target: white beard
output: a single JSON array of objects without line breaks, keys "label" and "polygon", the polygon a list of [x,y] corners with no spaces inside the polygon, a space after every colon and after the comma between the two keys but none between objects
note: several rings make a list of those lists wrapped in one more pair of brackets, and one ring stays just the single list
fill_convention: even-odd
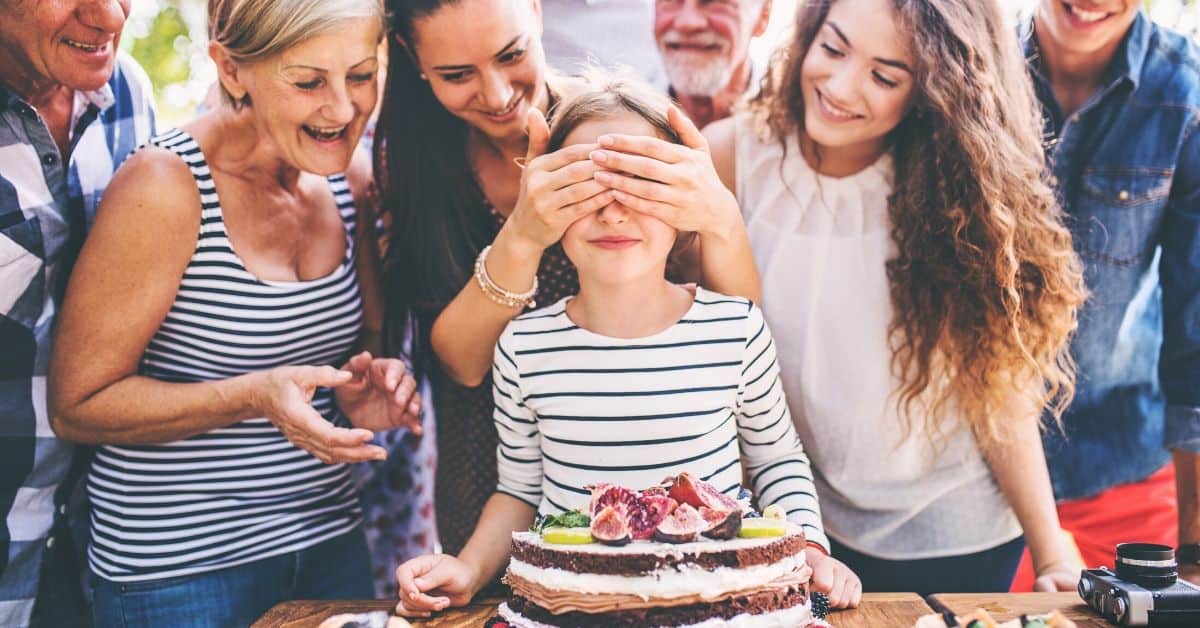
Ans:
[{"label": "white beard", "polygon": [[663,55],[664,67],[671,85],[678,94],[692,96],[713,96],[726,87],[731,79],[733,68],[726,57],[707,54],[664,50]]},{"label": "white beard", "polygon": [[[665,34],[659,44],[659,49],[670,84],[678,94],[690,96],[712,96],[723,90],[732,78],[733,68],[729,59],[731,45],[730,41],[709,31],[688,37],[672,29]],[[669,44],[674,42],[713,46],[717,46],[717,50],[712,52],[695,52],[683,50],[672,50]]]}]

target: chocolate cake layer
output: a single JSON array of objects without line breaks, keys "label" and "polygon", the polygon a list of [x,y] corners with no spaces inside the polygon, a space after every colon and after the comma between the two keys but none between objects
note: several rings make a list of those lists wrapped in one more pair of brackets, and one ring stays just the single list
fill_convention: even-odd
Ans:
[{"label": "chocolate cake layer", "polygon": [[509,608],[531,620],[554,626],[593,628],[664,626],[676,626],[694,624],[713,619],[727,620],[742,614],[762,614],[797,607],[806,603],[808,597],[807,584],[795,588],[760,591],[746,595],[736,596],[716,602],[664,607],[631,609],[592,614],[579,612],[570,612],[556,615],[517,595],[513,595],[508,602]]},{"label": "chocolate cake layer", "polygon": [[628,576],[646,574],[668,567],[693,566],[707,570],[723,567],[740,568],[774,563],[787,557],[797,555],[806,547],[804,534],[798,533],[767,542],[747,546],[718,541],[702,544],[703,551],[677,550],[667,544],[647,543],[645,552],[636,552],[637,545],[627,545],[622,553],[611,553],[579,551],[579,546],[550,546],[513,537],[512,558],[537,567],[562,569],[570,572]]}]

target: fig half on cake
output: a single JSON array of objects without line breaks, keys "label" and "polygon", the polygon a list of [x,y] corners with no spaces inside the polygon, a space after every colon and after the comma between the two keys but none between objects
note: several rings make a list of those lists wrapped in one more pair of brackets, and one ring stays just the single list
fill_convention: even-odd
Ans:
[{"label": "fig half on cake", "polygon": [[600,511],[594,514],[591,520],[590,527],[591,536],[596,540],[609,545],[624,545],[631,541],[631,532],[623,506],[616,504],[602,507]]}]

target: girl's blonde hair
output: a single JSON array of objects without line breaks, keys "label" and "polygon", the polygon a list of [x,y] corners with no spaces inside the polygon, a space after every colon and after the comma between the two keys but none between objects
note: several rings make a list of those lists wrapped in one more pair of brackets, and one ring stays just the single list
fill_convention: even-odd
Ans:
[{"label": "girl's blonde hair", "polygon": [[[385,14],[381,0],[208,0],[209,40],[222,45],[237,62],[249,62],[269,58],[286,50],[309,38],[330,32],[345,21],[365,18],[378,20],[380,36],[385,32]],[[228,104],[239,105],[225,88],[221,85],[222,98]]]},{"label": "girl's blonde hair", "polygon": [[[915,60],[915,106],[889,137],[896,167],[889,212],[898,255],[887,267],[895,315],[891,325],[894,369],[902,379],[898,402],[910,430],[919,406],[930,435],[940,434],[941,418],[952,412],[971,428],[986,452],[1010,437],[1013,410],[1036,412],[1046,408],[1057,423],[1075,391],[1074,365],[1067,348],[1077,324],[1077,310],[1086,298],[1081,265],[1045,174],[1042,120],[1017,40],[995,0],[889,0]],[[804,111],[799,68],[829,13],[833,0],[807,0],[798,10],[793,41],[778,53],[776,71],[765,79],[763,89],[750,105],[778,142],[802,131]]]},{"label": "girl's blonde hair", "polygon": [[625,73],[618,73],[592,68],[583,73],[584,86],[570,94],[557,104],[552,114],[548,148],[547,152],[558,150],[570,133],[583,123],[592,120],[611,118],[624,113],[631,113],[643,119],[654,128],[660,138],[677,144],[681,143],[681,139],[669,122],[667,115],[670,99],[644,82]]}]

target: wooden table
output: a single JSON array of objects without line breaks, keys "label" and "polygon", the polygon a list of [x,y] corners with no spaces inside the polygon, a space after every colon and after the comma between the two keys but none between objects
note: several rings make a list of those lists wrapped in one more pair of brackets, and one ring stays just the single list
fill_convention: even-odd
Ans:
[{"label": "wooden table", "polygon": [[[828,619],[836,628],[880,628],[890,626],[909,628],[922,615],[933,612],[921,597],[913,593],[870,593],[864,595],[863,604],[857,609],[834,612]],[[276,605],[254,624],[252,628],[313,628],[329,616],[341,613],[358,613],[379,610],[391,610],[396,602],[391,600],[364,600],[360,601],[293,601]],[[448,610],[430,619],[410,620],[414,625],[423,628],[479,628],[489,618],[496,614],[496,608],[501,600],[491,599],[477,602],[462,608]]]},{"label": "wooden table", "polygon": [[1098,614],[1087,607],[1076,593],[1066,592],[1062,593],[1014,593],[992,594],[936,594],[928,597],[929,604],[938,611],[949,610],[960,616],[981,607],[999,621],[1005,621],[1017,617],[1021,614],[1041,614],[1056,609],[1075,622],[1081,628],[1098,628],[1111,626]]}]

